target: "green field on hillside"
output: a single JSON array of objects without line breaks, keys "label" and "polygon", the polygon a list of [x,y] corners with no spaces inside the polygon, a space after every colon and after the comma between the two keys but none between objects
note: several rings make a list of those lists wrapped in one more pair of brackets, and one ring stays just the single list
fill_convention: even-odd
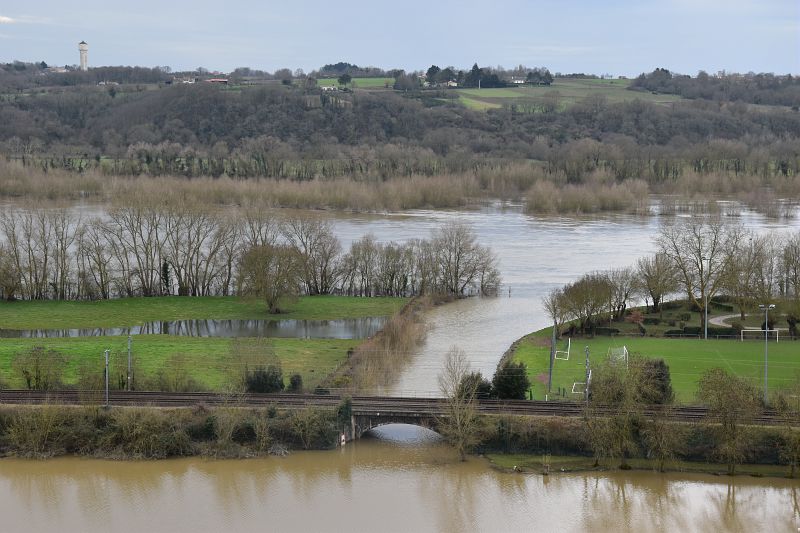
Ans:
[{"label": "green field on hillside", "polygon": [[[764,359],[764,342],[755,339],[742,342],[735,340],[671,339],[647,337],[597,337],[593,338],[579,338],[572,341],[569,360],[557,360],[554,365],[553,389],[567,388],[567,399],[581,399],[580,395],[570,395],[574,382],[584,382],[585,357],[584,348],[589,347],[591,361],[598,362],[606,359],[609,348],[626,346],[629,353],[651,358],[663,358],[669,366],[674,390],[678,401],[684,403],[694,403],[698,381],[705,370],[718,367],[752,380],[760,389],[763,385]],[[520,343],[512,360],[526,363],[536,399],[542,399],[545,393],[549,361],[549,341],[550,329],[527,335]],[[773,390],[789,383],[800,371],[800,342],[787,340],[776,343],[773,339],[769,344],[769,388]],[[558,350],[565,350],[567,341],[565,337],[558,342]]]},{"label": "green field on hillside", "polygon": [[[393,86],[394,82],[394,78],[353,78],[351,82],[354,82],[354,87],[359,88],[384,88],[388,84],[389,88]],[[339,85],[337,78],[321,78],[317,80],[318,86],[328,86]]]},{"label": "green field on hillside", "polygon": [[456,89],[462,104],[469,108],[483,110],[510,104],[533,107],[539,106],[547,100],[554,101],[562,110],[591,96],[602,96],[610,103],[629,101],[637,99],[657,104],[666,104],[679,100],[680,96],[626,90],[631,80],[571,79],[556,79],[551,86],[530,86],[503,88],[475,89]]},{"label": "green field on hillside", "polygon": [[122,327],[136,325],[149,321],[164,321],[194,319],[294,319],[321,320],[383,316],[390,316],[399,310],[408,300],[403,298],[366,298],[322,295],[301,297],[287,306],[286,312],[275,315],[267,314],[264,302],[256,298],[222,297],[181,297],[125,298],[87,302],[55,301],[34,301],[0,302],[0,329],[52,329]]}]

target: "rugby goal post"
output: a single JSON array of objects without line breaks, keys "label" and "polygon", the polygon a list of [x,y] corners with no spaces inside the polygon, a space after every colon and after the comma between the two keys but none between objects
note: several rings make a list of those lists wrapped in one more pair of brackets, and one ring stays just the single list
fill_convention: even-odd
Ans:
[{"label": "rugby goal post", "polygon": [[566,350],[556,350],[553,357],[557,360],[569,360],[569,358],[571,347],[571,338],[568,336]]},{"label": "rugby goal post", "polygon": [[745,328],[740,331],[740,341],[744,341],[746,336],[749,340],[750,339],[762,340],[766,333],[768,339],[773,335],[770,335],[774,332],[775,342],[779,342],[779,336],[780,328],[765,330],[758,328]]}]

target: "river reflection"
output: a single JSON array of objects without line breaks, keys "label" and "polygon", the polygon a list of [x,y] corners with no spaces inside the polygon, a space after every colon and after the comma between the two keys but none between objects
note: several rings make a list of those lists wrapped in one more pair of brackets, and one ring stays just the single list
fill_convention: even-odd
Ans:
[{"label": "river reflection", "polygon": [[184,459],[153,462],[118,462],[70,458],[45,461],[1,460],[0,465],[0,513],[3,531],[118,531],[122,532],[275,531],[664,531],[796,531],[800,524],[797,506],[797,486],[788,480],[633,472],[539,475],[508,474],[493,470],[484,459],[472,458],[463,463],[433,435],[424,435],[412,446],[396,427],[338,450],[317,452],[297,452],[287,457],[230,461]]},{"label": "river reflection", "polygon": [[52,338],[160,334],[195,337],[251,337],[361,339],[370,337],[382,328],[388,317],[367,317],[363,318],[328,320],[298,320],[294,319],[276,320],[220,320],[216,319],[165,321],[150,322],[137,326],[113,328],[50,329],[21,330],[0,329],[0,338]]}]

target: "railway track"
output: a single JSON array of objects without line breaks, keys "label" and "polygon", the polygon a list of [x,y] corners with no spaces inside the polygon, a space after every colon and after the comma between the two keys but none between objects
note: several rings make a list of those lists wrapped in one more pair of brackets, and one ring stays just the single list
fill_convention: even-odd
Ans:
[{"label": "railway track", "polygon": [[[335,407],[339,405],[342,395],[302,394],[245,394],[233,396],[206,392],[172,393],[141,391],[110,391],[109,402],[112,406],[186,407],[199,406],[265,407],[270,406],[288,410],[312,407]],[[440,416],[446,414],[446,404],[444,399],[427,398],[352,396],[352,410],[355,415]],[[477,405],[478,413],[498,415],[578,417],[585,415],[585,404],[578,402],[555,402],[512,400],[480,400]],[[50,404],[75,405],[104,403],[105,398],[103,392],[70,390],[48,391],[0,390],[0,404]],[[693,406],[680,406],[669,409],[668,416],[676,421],[693,422],[711,419],[706,408]],[[783,422],[774,411],[765,410],[751,421],[756,425],[776,425]],[[593,408],[593,412],[601,416],[615,414],[613,409]],[[657,414],[657,408],[648,408],[644,410],[645,417]]]}]

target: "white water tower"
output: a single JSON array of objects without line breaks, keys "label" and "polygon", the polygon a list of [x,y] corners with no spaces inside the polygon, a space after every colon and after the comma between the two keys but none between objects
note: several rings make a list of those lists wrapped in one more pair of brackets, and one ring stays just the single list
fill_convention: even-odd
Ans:
[{"label": "white water tower", "polygon": [[84,41],[79,42],[80,64],[80,71],[88,71],[88,44]]}]

